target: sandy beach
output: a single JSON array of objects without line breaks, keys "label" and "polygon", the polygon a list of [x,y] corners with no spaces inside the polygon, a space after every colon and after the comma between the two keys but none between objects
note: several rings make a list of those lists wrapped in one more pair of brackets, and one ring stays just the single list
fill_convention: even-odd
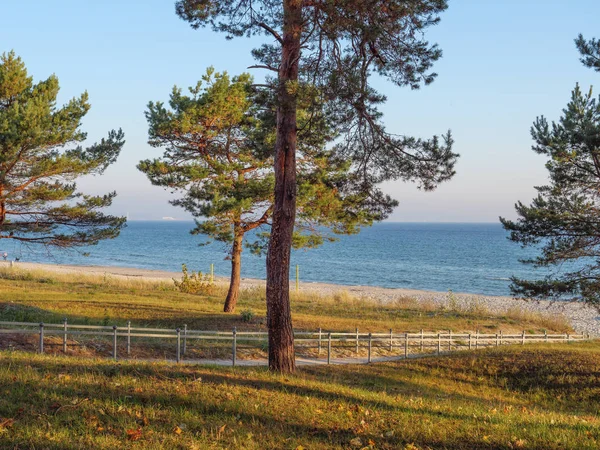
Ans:
[{"label": "sandy beach", "polygon": [[[372,286],[342,285],[300,281],[300,291],[312,292],[322,295],[332,295],[336,293],[344,292],[356,297],[365,298],[387,303],[403,298],[412,298],[419,302],[426,302],[439,307],[450,306],[457,309],[484,308],[492,313],[501,314],[508,310],[518,308],[524,311],[536,312],[554,316],[564,316],[577,332],[600,335],[600,313],[594,308],[579,303],[524,300],[508,297],[479,295],[475,294],[439,292],[397,288],[385,288]],[[100,266],[83,266],[20,262],[14,263],[14,267],[25,270],[37,270],[68,274],[108,275],[128,279],[143,279],[151,281],[168,281],[182,277],[180,272],[161,271],[126,267]],[[242,288],[264,287],[266,281],[242,277]],[[218,283],[228,283],[228,277],[215,277]],[[2,262],[0,267],[8,267],[10,263]]]}]

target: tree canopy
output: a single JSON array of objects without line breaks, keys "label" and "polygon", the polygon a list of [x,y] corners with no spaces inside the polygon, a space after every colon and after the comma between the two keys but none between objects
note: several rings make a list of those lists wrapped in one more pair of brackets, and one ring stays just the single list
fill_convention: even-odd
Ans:
[{"label": "tree canopy", "polygon": [[575,39],[576,46],[579,51],[581,56],[580,60],[584,66],[588,67],[600,72],[600,40],[593,38],[589,40],[584,39],[583,35],[580,34],[576,40]]},{"label": "tree canopy", "polygon": [[[287,89],[296,97],[307,86],[319,89],[313,101],[324,103],[330,114],[336,115],[343,141],[337,149],[354,163],[356,171],[361,173],[366,184],[392,179],[417,182],[424,189],[431,190],[454,175],[454,166],[458,155],[452,152],[452,139],[449,133],[426,140],[389,133],[381,121],[383,115],[376,107],[386,101],[386,97],[374,90],[370,82],[373,75],[380,75],[398,86],[408,86],[413,89],[432,83],[438,75],[430,69],[443,54],[437,45],[431,44],[424,39],[425,30],[439,22],[439,14],[447,8],[447,1],[439,0],[376,0],[314,1],[290,2],[278,0],[181,0],[176,3],[176,13],[195,28],[208,26],[231,37],[263,34],[274,38],[275,43],[262,45],[252,52],[258,63],[254,67],[263,68],[277,75],[272,86],[276,90],[281,78],[284,18],[287,3],[297,3],[300,7],[298,29],[301,54],[297,56],[298,76],[293,80],[284,80]],[[305,126],[310,127],[316,123],[320,115],[316,114]]]},{"label": "tree canopy", "polygon": [[[235,309],[239,291],[242,245],[243,241],[255,254],[264,252],[270,232],[274,182],[272,149],[275,132],[275,110],[272,98],[256,91],[248,74],[231,78],[225,73],[217,73],[211,68],[197,85],[189,89],[191,95],[184,95],[177,86],[172,90],[168,108],[162,103],[150,102],[146,114],[149,125],[150,145],[165,148],[162,158],[141,161],[138,168],[147,175],[152,183],[184,194],[170,203],[184,208],[198,219],[193,234],[202,234],[228,245],[232,268],[230,285],[224,308],[227,313]],[[326,143],[335,139],[335,132],[324,123],[319,128],[313,127],[311,134],[301,133],[298,145],[298,212],[293,242],[295,248],[314,247],[335,239],[335,234],[350,234],[387,216],[396,202],[376,189],[368,192],[355,188],[356,177],[350,171],[351,164],[326,149]],[[310,116],[308,112],[301,110],[300,127]],[[253,235],[258,239],[246,240],[246,234],[253,230],[261,231]]]},{"label": "tree canopy", "polygon": [[[548,185],[537,187],[538,195],[529,207],[518,201],[516,208],[519,217],[517,221],[500,219],[505,228],[511,232],[510,239],[524,246],[533,246],[540,249],[540,256],[525,262],[548,270],[549,274],[541,280],[526,280],[513,277],[511,289],[515,295],[531,298],[552,298],[584,301],[600,307],[600,225],[598,221],[600,214],[600,98],[594,98],[591,87],[586,93],[577,85],[573,91],[569,102],[558,122],[549,123],[545,117],[538,117],[531,129],[535,152],[548,157],[546,165],[550,181]],[[581,35],[576,44],[584,56],[590,54],[581,48]]]},{"label": "tree canopy", "polygon": [[86,134],[80,130],[81,121],[90,108],[87,93],[72,99],[62,107],[55,105],[60,85],[55,75],[36,84],[29,75],[21,58],[10,52],[0,56],[0,239],[10,239],[26,243],[41,244],[58,247],[68,247],[92,245],[103,239],[116,237],[125,222],[124,218],[103,214],[102,209],[112,204],[115,192],[100,196],[86,195],[77,191],[75,181],[79,176],[101,174],[117,157],[124,143],[124,136],[121,130],[109,132],[107,138],[86,148],[78,144],[86,140]]}]

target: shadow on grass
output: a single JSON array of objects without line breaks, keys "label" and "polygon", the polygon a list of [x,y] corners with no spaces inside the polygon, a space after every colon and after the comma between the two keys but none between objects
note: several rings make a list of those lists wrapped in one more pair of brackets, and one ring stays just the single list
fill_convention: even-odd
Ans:
[{"label": "shadow on grass", "polygon": [[[469,426],[481,430],[483,426],[467,407],[465,411],[436,408],[431,400],[447,393],[442,389],[432,389],[428,384],[404,381],[401,369],[388,364],[369,379],[366,373],[362,382],[355,379],[350,366],[332,376],[331,371],[315,368],[300,371],[298,376],[282,377],[268,374],[262,369],[240,370],[142,364],[115,364],[95,360],[90,365],[68,358],[36,358],[26,364],[31,379],[22,380],[18,377],[8,383],[10,397],[0,400],[0,415],[17,418],[19,426],[35,428],[40,426],[71,427],[84,420],[83,416],[104,414],[103,419],[124,436],[126,427],[136,427],[136,411],[152,408],[161,416],[168,415],[170,420],[157,420],[152,425],[157,433],[172,434],[172,427],[184,412],[195,419],[188,424],[190,433],[198,433],[227,424],[244,432],[257,431],[271,433],[281,438],[294,438],[314,448],[348,448],[350,440],[359,434],[362,442],[377,441],[377,448],[399,448],[410,441],[422,447],[456,449],[515,448],[508,442],[486,441],[481,433],[466,432]],[[565,431],[577,436],[596,431],[594,425],[557,423],[553,425],[527,420],[527,426],[532,436]],[[391,383],[400,387],[403,393],[420,392],[425,401],[413,406],[397,402],[394,397],[378,396],[373,387]],[[358,407],[371,410],[391,424],[382,428],[374,421],[372,428],[363,427],[359,433],[361,415],[356,414],[348,417],[343,413]],[[322,422],[315,422],[311,403],[317,402],[344,410],[334,418],[328,417]],[[452,393],[452,398],[462,404],[486,405],[488,398]],[[82,398],[89,398],[85,415],[70,405]],[[531,441],[526,448],[554,448],[546,441]],[[442,432],[428,434],[425,422],[442,428]],[[487,418],[487,428],[492,429],[500,423],[500,418]],[[79,448],[65,443],[50,447],[47,443],[40,448]],[[383,433],[387,427],[397,430],[396,436],[387,436]],[[12,364],[25,363],[23,355],[17,355]],[[310,398],[309,413],[301,411],[301,405],[307,406],[306,398]],[[0,357],[0,368],[13,359]],[[138,393],[133,387],[141,384],[148,387]],[[252,403],[261,400],[261,409],[252,409]],[[264,448],[279,448],[276,443],[266,444]],[[361,391],[352,393],[348,383]],[[2,435],[0,442],[8,442],[8,435]],[[522,427],[517,417],[515,427]],[[73,378],[66,380],[63,374],[68,374]],[[84,380],[77,375],[90,376]]]}]

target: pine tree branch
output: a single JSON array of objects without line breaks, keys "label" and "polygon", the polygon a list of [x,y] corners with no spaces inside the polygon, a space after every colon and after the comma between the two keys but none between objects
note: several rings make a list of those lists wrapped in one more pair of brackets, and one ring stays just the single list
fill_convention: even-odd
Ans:
[{"label": "pine tree branch", "polygon": [[263,22],[256,22],[256,26],[257,25],[265,30],[269,33],[282,45],[283,45],[283,40],[281,36],[272,28],[265,23]]}]

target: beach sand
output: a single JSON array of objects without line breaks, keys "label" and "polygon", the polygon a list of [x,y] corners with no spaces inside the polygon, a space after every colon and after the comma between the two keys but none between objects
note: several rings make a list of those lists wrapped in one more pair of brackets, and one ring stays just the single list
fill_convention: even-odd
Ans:
[{"label": "beach sand", "polygon": [[[412,298],[419,302],[433,303],[438,307],[450,306],[455,309],[466,310],[475,308],[484,309],[492,313],[501,314],[509,310],[520,309],[526,312],[533,312],[556,316],[564,316],[578,333],[587,333],[600,336],[600,314],[597,309],[579,303],[524,300],[507,297],[460,293],[439,292],[398,288],[386,288],[370,286],[342,285],[312,282],[300,282],[300,291],[311,292],[321,295],[333,295],[337,293],[344,292],[356,297],[365,298],[387,303],[404,298]],[[162,271],[124,267],[102,266],[84,266],[15,262],[14,267],[25,270],[37,270],[68,274],[86,274],[103,276],[107,275],[127,279],[142,279],[150,281],[169,281],[181,278],[181,272]],[[265,280],[242,278],[242,288],[265,287]],[[228,283],[228,277],[215,277],[218,283]],[[11,263],[1,262],[0,267],[8,267]]]}]

